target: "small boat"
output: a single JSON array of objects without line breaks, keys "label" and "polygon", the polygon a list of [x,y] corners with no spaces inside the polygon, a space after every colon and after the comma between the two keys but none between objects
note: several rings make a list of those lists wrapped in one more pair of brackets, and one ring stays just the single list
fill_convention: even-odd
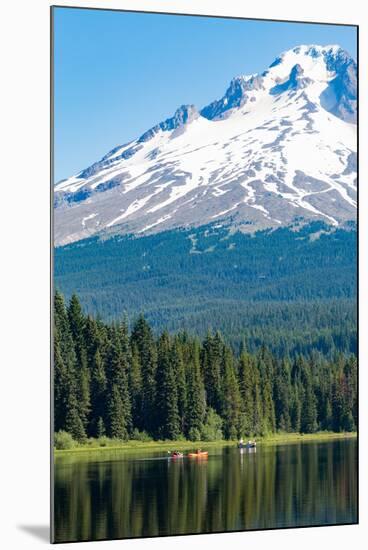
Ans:
[{"label": "small boat", "polygon": [[249,441],[246,443],[241,442],[238,444],[238,448],[241,449],[249,449],[256,448],[256,441]]},{"label": "small boat", "polygon": [[184,457],[184,454],[182,452],[176,451],[174,451],[170,453],[170,458],[175,459],[179,459]]},{"label": "small boat", "polygon": [[192,453],[188,453],[188,458],[207,458],[208,456],[208,451],[202,451],[198,450],[198,451]]}]

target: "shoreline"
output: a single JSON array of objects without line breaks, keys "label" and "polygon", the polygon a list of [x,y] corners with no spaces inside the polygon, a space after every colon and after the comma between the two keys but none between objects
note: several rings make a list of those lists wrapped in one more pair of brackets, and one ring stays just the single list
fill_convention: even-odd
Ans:
[{"label": "shoreline", "polygon": [[[99,445],[97,440],[86,444],[63,450],[54,448],[54,457],[73,454],[96,453],[103,453],[107,451],[125,452],[138,451],[155,451],[160,450],[165,451],[174,450],[184,451],[199,448],[205,448],[217,446],[235,446],[239,441],[231,440],[205,441],[187,441],[183,440],[175,441],[149,441],[145,442],[132,440],[125,442],[116,443],[111,440],[104,446]],[[267,436],[256,438],[257,445],[266,445],[287,444],[307,442],[326,441],[342,439],[350,439],[357,438],[357,432],[319,432],[312,434],[288,433],[278,433]]]}]

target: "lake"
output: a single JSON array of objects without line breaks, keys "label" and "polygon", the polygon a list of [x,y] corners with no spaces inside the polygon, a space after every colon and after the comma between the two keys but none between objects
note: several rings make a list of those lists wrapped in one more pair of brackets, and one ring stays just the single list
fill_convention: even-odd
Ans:
[{"label": "lake", "polygon": [[139,451],[109,451],[58,455],[55,460],[55,542],[155,536],[318,525],[350,524],[357,522],[357,439],[295,443],[272,445],[259,445],[255,452],[229,447],[210,447],[208,460],[168,459],[166,452]]}]

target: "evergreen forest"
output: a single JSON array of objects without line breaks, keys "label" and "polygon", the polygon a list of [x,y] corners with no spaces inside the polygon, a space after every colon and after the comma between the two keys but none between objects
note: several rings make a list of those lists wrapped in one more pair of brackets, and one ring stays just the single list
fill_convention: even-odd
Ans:
[{"label": "evergreen forest", "polygon": [[338,353],[356,354],[357,346],[356,321],[356,265],[357,257],[356,232],[354,226],[337,229],[318,221],[307,225],[249,234],[216,224],[195,228],[174,230],[146,236],[120,235],[91,238],[55,249],[55,284],[68,300],[76,292],[86,313],[109,322],[121,320],[126,314],[131,322],[142,313],[157,337],[166,329],[172,334],[184,331],[203,340],[209,330],[215,333],[219,331],[238,356],[245,338],[248,352],[255,353],[263,346],[280,358],[287,356],[309,355],[316,349],[331,360]]},{"label": "evergreen forest", "polygon": [[307,353],[279,354],[263,343],[251,351],[245,336],[235,347],[218,331],[209,331],[200,338],[185,330],[170,332],[166,330],[156,332],[142,313],[130,324],[127,319],[118,321],[105,321],[84,311],[79,298],[74,293],[67,303],[61,292],[56,291],[54,301],[54,432],[66,432],[80,443],[91,437],[106,437],[122,440],[150,438],[164,440],[217,440],[270,434],[278,431],[312,433],[322,430],[338,431],[355,431],[357,427],[357,361],[354,352],[336,350],[327,356],[316,348]]}]

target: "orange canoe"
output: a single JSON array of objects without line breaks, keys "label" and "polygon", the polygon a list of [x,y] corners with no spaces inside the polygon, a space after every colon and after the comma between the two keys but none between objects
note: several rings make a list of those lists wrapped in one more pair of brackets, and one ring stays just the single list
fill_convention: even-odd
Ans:
[{"label": "orange canoe", "polygon": [[200,451],[202,452],[188,453],[188,458],[207,458],[208,456],[208,452],[206,451]]}]

